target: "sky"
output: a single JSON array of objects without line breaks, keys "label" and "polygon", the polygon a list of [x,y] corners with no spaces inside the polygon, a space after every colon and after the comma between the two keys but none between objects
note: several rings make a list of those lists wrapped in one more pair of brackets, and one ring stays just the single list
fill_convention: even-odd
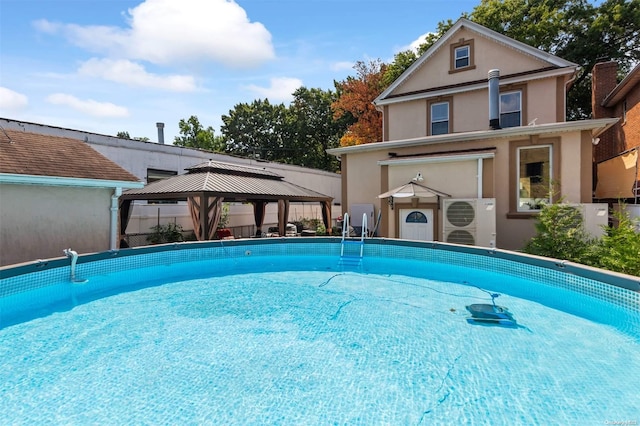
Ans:
[{"label": "sky", "polygon": [[391,63],[395,53],[415,46],[444,19],[456,20],[464,12],[470,12],[481,0],[72,0],[0,0],[0,117],[109,135],[125,130],[132,137],[145,137],[157,142],[156,122],[165,122],[165,142],[170,143],[179,133],[178,122],[195,114],[204,127],[212,126],[218,136],[222,120],[236,105],[266,98],[272,103],[289,103],[298,86],[334,90],[334,82],[356,75],[353,66],[356,61],[380,60]]}]

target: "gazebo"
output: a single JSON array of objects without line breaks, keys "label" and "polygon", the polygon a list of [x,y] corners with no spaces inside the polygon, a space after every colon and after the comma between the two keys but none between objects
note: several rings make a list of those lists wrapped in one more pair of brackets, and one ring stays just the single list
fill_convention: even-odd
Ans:
[{"label": "gazebo", "polygon": [[267,170],[259,168],[210,160],[186,169],[188,173],[153,182],[143,188],[126,191],[120,197],[120,236],[124,236],[131,212],[131,205],[133,200],[186,200],[193,223],[195,235],[198,241],[214,239],[215,234],[222,210],[222,202],[247,202],[253,205],[255,223],[257,230],[256,234],[260,236],[267,203],[278,202],[278,224],[280,235],[284,235],[288,218],[290,202],[320,202],[324,226],[330,233],[331,205],[333,198],[286,181],[282,176]]}]

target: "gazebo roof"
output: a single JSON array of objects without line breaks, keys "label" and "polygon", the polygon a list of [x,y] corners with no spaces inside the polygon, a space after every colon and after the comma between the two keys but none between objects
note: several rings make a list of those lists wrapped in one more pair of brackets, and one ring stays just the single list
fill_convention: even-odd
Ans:
[{"label": "gazebo roof", "polygon": [[286,181],[282,176],[267,170],[255,167],[212,161],[208,161],[188,168],[186,173],[154,182],[141,189],[135,189],[124,192],[120,198],[124,200],[173,199],[185,199],[189,196],[197,196],[203,193],[213,196],[221,196],[227,201],[248,201],[252,200],[275,201],[279,200],[298,201],[332,201],[331,197]]}]

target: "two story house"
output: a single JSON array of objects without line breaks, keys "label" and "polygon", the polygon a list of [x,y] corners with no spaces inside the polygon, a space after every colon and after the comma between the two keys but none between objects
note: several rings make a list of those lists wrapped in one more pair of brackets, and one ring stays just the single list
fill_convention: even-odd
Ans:
[{"label": "two story house", "polygon": [[572,203],[592,203],[592,145],[600,134],[618,120],[611,118],[566,122],[566,92],[576,75],[577,65],[512,39],[465,19],[461,19],[374,101],[383,116],[383,140],[375,143],[332,149],[328,151],[342,160],[342,209],[369,204],[380,212],[378,236],[442,241],[519,250],[535,232],[533,219],[543,205],[561,198]]}]

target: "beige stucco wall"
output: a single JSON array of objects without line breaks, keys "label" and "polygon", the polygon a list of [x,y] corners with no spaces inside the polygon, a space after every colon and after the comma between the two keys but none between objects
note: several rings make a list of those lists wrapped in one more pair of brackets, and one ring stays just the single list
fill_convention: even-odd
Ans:
[{"label": "beige stucco wall", "polygon": [[562,119],[558,119],[558,106],[564,106],[564,103],[561,103],[550,101],[559,97],[564,99],[564,92],[558,92],[557,78],[545,78],[547,79],[532,80],[527,83],[527,116],[522,124],[525,125],[534,120],[537,125],[541,124],[558,122],[559,121],[564,121],[564,111],[560,114]]},{"label": "beige stucco wall", "polygon": [[[381,166],[376,165],[379,160],[388,160],[388,149],[379,151],[348,154],[347,196],[350,203],[373,203],[377,206],[382,205],[386,233],[381,236],[395,238],[397,235],[393,219],[394,213],[385,202],[377,205],[375,197],[382,192],[407,182],[419,172],[423,174],[425,185],[450,194],[456,198],[477,198],[477,160],[470,161],[387,166],[388,185],[385,189],[382,179]],[[534,215],[516,214],[510,210],[510,199],[516,196],[510,193],[510,180],[514,178],[514,159],[510,158],[510,140],[506,138],[476,141],[428,145],[405,148],[393,148],[398,156],[424,154],[447,151],[495,148],[495,159],[483,161],[483,196],[496,198],[496,247],[507,249],[520,249],[535,233]],[[571,202],[585,202],[584,191],[591,188],[590,168],[585,172],[584,164],[580,166],[580,159],[586,156],[589,148],[579,130],[561,133],[545,135],[545,139],[558,139],[559,158],[553,159],[560,162],[560,196]],[[421,203],[434,201],[427,199],[420,199]],[[522,135],[515,140],[523,140]],[[438,230],[438,237],[442,233]]]},{"label": "beige stucco wall", "polygon": [[1,266],[17,263],[63,256],[63,249],[71,248],[79,253],[104,251],[109,249],[110,223],[110,203],[113,190],[97,188],[78,188],[28,185],[0,184],[0,262]]},{"label": "beige stucco wall", "polygon": [[[557,122],[558,106],[564,105],[548,101],[564,94],[559,92],[558,82],[555,77],[541,79],[528,81],[526,85],[517,85],[512,89],[508,86],[501,86],[501,91],[508,91],[518,89],[523,89],[523,126],[535,120],[535,124],[540,124]],[[450,120],[453,126],[453,133],[483,130],[489,129],[488,89],[483,89],[457,93],[452,96],[452,105],[450,113]],[[427,136],[427,106],[430,99],[422,99],[396,103],[388,105],[389,140],[400,140]]]},{"label": "beige stucco wall", "polygon": [[[486,79],[489,70],[499,68],[502,75],[514,74],[548,66],[545,62],[495,42],[467,29],[463,28],[451,36],[450,43],[445,44],[427,60],[424,66],[415,71],[414,75],[394,90],[391,94],[397,94],[423,90],[454,84],[477,80]],[[450,44],[457,43],[461,38],[474,40],[474,57],[475,69],[449,74],[450,66]]]},{"label": "beige stucco wall", "polygon": [[390,140],[408,139],[412,138],[425,136],[427,131],[427,102],[424,100],[416,100],[389,105],[388,111],[388,124]]},{"label": "beige stucco wall", "polygon": [[354,155],[349,155],[345,156],[348,170],[346,185],[348,197],[347,202],[342,204],[343,213],[349,211],[349,206],[353,204],[373,204],[377,209],[380,205],[380,200],[376,197],[380,194],[381,180],[381,167],[376,164],[378,160],[387,158],[387,151],[376,151]]}]

